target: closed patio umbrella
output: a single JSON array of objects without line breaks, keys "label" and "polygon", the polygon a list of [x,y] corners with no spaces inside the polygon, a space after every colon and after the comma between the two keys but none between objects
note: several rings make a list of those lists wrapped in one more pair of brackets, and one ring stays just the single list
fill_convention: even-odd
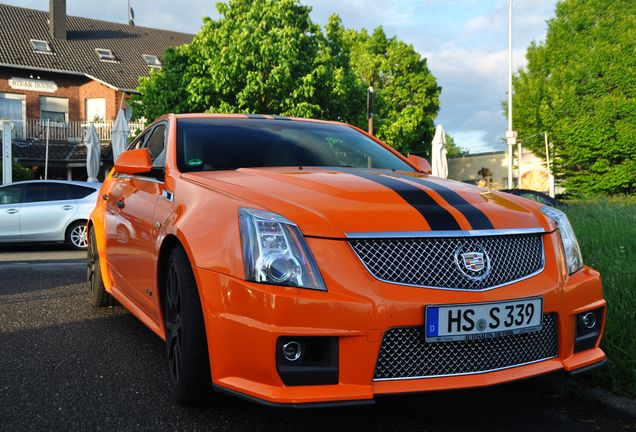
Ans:
[{"label": "closed patio umbrella", "polygon": [[86,130],[83,142],[87,149],[87,165],[88,182],[97,182],[97,176],[99,171],[101,151],[100,142],[95,127],[91,122]]},{"label": "closed patio umbrella", "polygon": [[445,133],[442,126],[438,125],[436,128],[436,132],[432,142],[431,161],[432,175],[442,178],[447,178],[448,174],[447,153],[445,146]]},{"label": "closed patio umbrella", "polygon": [[124,110],[120,109],[113,125],[111,136],[111,141],[113,156],[113,162],[116,162],[118,157],[125,149],[128,143],[129,129],[128,124]]}]

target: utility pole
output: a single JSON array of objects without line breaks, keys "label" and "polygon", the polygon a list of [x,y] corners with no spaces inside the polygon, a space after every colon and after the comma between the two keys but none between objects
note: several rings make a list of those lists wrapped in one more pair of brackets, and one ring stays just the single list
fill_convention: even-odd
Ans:
[{"label": "utility pole", "polygon": [[0,125],[2,129],[2,145],[3,149],[2,156],[2,168],[3,166],[2,184],[5,185],[12,183],[12,154],[11,135],[12,123],[7,120],[0,121]]},{"label": "utility pole", "polygon": [[368,86],[367,99],[368,122],[368,133],[373,136],[374,130],[373,120],[374,114],[374,90],[372,86]]},{"label": "utility pole", "polygon": [[49,149],[49,145],[50,125],[50,119],[47,119],[46,130],[46,137],[45,158],[45,174],[44,179],[47,180],[48,178],[48,169]]},{"label": "utility pole", "polygon": [[549,196],[553,198],[555,197],[555,187],[554,176],[551,168],[550,161],[549,143],[548,138],[547,131],[544,134],[545,143],[546,163],[547,166],[548,178]]},{"label": "utility pole", "polygon": [[[513,126],[512,93],[513,89],[512,82],[512,73],[513,69],[512,62],[512,20],[513,0],[509,0],[509,52],[508,61],[509,65],[508,72],[508,129],[505,135],[508,146],[508,188],[513,189],[513,155],[514,147],[517,142],[517,132],[513,130]],[[519,162],[521,162],[521,154],[519,154]],[[520,177],[519,179],[519,185],[520,183]]]}]

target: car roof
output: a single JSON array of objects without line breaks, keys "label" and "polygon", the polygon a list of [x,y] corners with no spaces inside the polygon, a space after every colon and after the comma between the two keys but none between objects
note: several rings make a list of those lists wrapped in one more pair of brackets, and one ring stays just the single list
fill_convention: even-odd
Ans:
[{"label": "car roof", "polygon": [[27,180],[21,181],[11,183],[7,185],[1,185],[0,187],[11,186],[16,185],[38,183],[54,183],[69,184],[87,187],[98,189],[101,187],[101,183],[97,182],[70,181],[68,180]]},{"label": "car roof", "polygon": [[264,120],[292,121],[297,122],[305,122],[342,125],[348,126],[348,124],[343,122],[294,117],[283,116],[279,115],[259,114],[238,114],[216,113],[189,113],[177,114],[169,113],[171,114],[166,114],[158,118],[154,123],[168,118],[172,116],[177,119],[209,118],[230,118],[241,119]]}]

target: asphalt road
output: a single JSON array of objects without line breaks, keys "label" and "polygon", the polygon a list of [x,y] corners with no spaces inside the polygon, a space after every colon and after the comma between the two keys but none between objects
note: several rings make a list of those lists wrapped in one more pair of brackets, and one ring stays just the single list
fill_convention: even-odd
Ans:
[{"label": "asphalt road", "polygon": [[585,431],[609,430],[614,431],[636,430],[636,420],[579,395],[571,378],[554,375],[487,389],[380,398],[375,406],[311,410],[276,409],[264,407],[224,395],[212,395],[198,408],[181,408],[172,401],[168,389],[163,343],[123,308],[92,309],[88,304],[83,262],[77,258],[69,260],[63,249],[47,262],[26,259],[12,260],[7,258],[10,251],[0,249],[0,430],[139,430],[302,431],[451,431],[464,430],[493,431],[504,430],[537,432],[544,430]]}]

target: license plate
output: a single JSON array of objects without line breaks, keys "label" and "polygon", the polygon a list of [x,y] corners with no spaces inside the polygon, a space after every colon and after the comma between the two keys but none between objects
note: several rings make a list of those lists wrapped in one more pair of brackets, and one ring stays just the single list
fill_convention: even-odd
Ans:
[{"label": "license plate", "polygon": [[443,305],[427,306],[425,310],[425,322],[426,326],[425,337],[425,342],[440,342],[458,340],[469,340],[503,336],[510,334],[525,333],[540,330],[542,322],[542,298],[518,299],[517,300],[486,303],[477,303],[457,305]]}]

